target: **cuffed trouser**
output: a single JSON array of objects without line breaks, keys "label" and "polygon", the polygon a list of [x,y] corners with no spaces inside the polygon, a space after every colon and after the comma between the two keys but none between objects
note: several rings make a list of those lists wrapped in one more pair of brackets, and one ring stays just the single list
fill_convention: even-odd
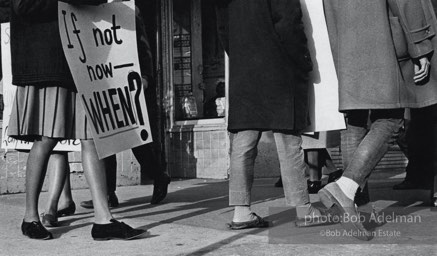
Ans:
[{"label": "cuffed trouser", "polygon": [[[257,154],[257,146],[263,132],[254,130],[246,130],[234,133],[231,148],[230,178],[229,185],[229,204],[232,206],[249,206],[251,203],[251,193],[254,177],[254,165]],[[280,168],[284,191],[286,204],[290,206],[298,206],[306,204],[309,202],[305,173],[307,166],[304,161],[303,149],[301,148],[302,140],[299,133],[279,132],[273,132],[276,144],[280,164]]]},{"label": "cuffed trouser", "polygon": [[[403,124],[404,109],[386,109],[384,110],[351,110],[346,113],[347,129],[341,132],[341,146],[343,161],[345,168],[343,176],[351,179],[358,183],[363,189],[368,178],[374,168],[379,162],[388,150],[389,146],[395,143]],[[370,127],[367,125],[370,117]]]}]

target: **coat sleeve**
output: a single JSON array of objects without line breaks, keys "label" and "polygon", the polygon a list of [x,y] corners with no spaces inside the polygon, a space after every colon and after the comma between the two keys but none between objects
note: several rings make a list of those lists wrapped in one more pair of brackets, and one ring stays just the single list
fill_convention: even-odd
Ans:
[{"label": "coat sleeve", "polygon": [[302,10],[299,0],[271,0],[271,9],[274,28],[276,33],[279,37],[279,40],[293,62],[303,71],[312,71],[312,63],[307,45],[307,38],[304,31],[304,26],[302,20]]},{"label": "coat sleeve", "polygon": [[431,38],[435,36],[436,31],[434,31],[434,27],[429,23],[430,19],[425,12],[425,7],[422,1],[418,0],[388,0],[389,7],[394,16],[398,17],[405,35],[408,47],[408,52],[411,58],[415,59],[430,54],[433,50]]}]

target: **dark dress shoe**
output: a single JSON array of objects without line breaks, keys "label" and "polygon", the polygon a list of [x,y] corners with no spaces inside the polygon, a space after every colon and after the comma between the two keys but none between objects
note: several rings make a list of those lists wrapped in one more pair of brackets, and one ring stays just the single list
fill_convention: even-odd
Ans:
[{"label": "dark dress shoe", "polygon": [[130,240],[139,237],[147,232],[147,230],[139,229],[135,229],[124,223],[113,219],[110,220],[111,223],[105,224],[94,224],[92,228],[91,234],[94,240],[108,240],[113,239],[126,240]]},{"label": "dark dress shoe", "polygon": [[313,181],[307,180],[308,192],[310,194],[317,194],[320,189],[322,188],[322,184],[321,181]]},{"label": "dark dress shoe", "polygon": [[57,216],[60,217],[69,216],[74,214],[76,209],[76,206],[74,202],[71,202],[67,208],[61,209],[57,211]]},{"label": "dark dress shoe", "polygon": [[341,223],[343,227],[347,232],[351,232],[352,236],[356,238],[361,240],[368,241],[372,238],[371,232],[367,231],[363,225],[360,220],[360,216],[355,206],[354,201],[348,198],[343,192],[336,182],[327,184],[323,189],[321,189],[318,193],[320,200],[333,214],[338,216]]},{"label": "dark dress shoe", "polygon": [[168,192],[168,185],[170,184],[171,180],[171,178],[166,174],[161,177],[162,178],[155,179],[154,184],[154,188],[152,198],[150,203],[153,204],[157,204],[164,200]]},{"label": "dark dress shoe", "polygon": [[23,220],[21,227],[22,233],[26,236],[32,239],[48,240],[53,238],[52,234],[44,227],[40,221],[26,222]]},{"label": "dark dress shoe", "polygon": [[280,177],[277,182],[276,182],[274,186],[277,187],[283,187],[282,178]]},{"label": "dark dress shoe", "polygon": [[264,228],[269,227],[269,222],[265,220],[261,217],[255,214],[256,213],[250,213],[256,218],[252,220],[244,222],[232,222],[227,224],[228,228],[232,229],[233,230],[237,230],[253,228]]},{"label": "dark dress shoe", "polygon": [[333,172],[328,175],[328,179],[327,183],[329,183],[333,182],[337,180],[341,177],[343,173],[343,169],[338,169],[337,171]]},{"label": "dark dress shoe", "polygon": [[41,215],[42,217],[42,224],[47,227],[58,227],[59,225],[58,219],[57,216],[56,216],[49,214],[42,213]]},{"label": "dark dress shoe", "polygon": [[[109,208],[114,208],[119,206],[119,202],[117,197],[115,193],[115,192],[108,195],[108,204]],[[88,209],[93,209],[93,201],[91,200],[87,200],[89,201],[82,201],[80,204],[81,207]]]}]

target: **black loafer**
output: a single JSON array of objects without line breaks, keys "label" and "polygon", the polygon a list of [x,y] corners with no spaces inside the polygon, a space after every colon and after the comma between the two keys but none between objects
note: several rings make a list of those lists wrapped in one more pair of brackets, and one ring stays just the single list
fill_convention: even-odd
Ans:
[{"label": "black loafer", "polygon": [[114,219],[111,219],[109,224],[94,224],[92,228],[91,234],[94,240],[108,240],[112,239],[125,240],[130,240],[139,237],[147,232],[147,230],[139,229],[135,229],[124,223],[118,221]]},{"label": "black loafer", "polygon": [[47,227],[58,227],[59,225],[58,219],[57,216],[56,216],[49,214],[42,213],[41,215],[42,219],[42,224]]},{"label": "black loafer", "polygon": [[251,214],[256,218],[254,220],[243,222],[232,222],[227,224],[228,228],[232,229],[233,230],[237,230],[253,228],[264,228],[269,227],[269,222],[265,220],[259,216],[254,213]]},{"label": "black loafer", "polygon": [[168,185],[170,184],[171,180],[171,178],[166,174],[165,174],[160,178],[156,179],[154,182],[154,188],[152,198],[150,202],[152,204],[157,204],[164,200],[168,192]]},{"label": "black loafer", "polygon": [[23,220],[21,227],[22,233],[26,236],[32,239],[48,240],[53,238],[52,234],[44,227],[40,221],[26,222]]},{"label": "black loafer", "polygon": [[76,210],[76,206],[74,202],[71,202],[67,208],[61,209],[57,211],[57,216],[60,217],[69,216],[74,214]]}]

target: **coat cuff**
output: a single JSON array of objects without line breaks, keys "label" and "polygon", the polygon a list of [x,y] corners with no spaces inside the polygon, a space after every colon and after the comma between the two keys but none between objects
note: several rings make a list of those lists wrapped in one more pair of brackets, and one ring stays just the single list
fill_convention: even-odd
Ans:
[{"label": "coat cuff", "polygon": [[431,38],[435,36],[435,32],[432,26],[428,25],[427,26],[414,30],[408,32],[408,37],[410,38],[408,47],[409,49],[409,53],[412,58],[418,58],[426,55],[432,52],[433,50],[432,41],[431,43]]}]

